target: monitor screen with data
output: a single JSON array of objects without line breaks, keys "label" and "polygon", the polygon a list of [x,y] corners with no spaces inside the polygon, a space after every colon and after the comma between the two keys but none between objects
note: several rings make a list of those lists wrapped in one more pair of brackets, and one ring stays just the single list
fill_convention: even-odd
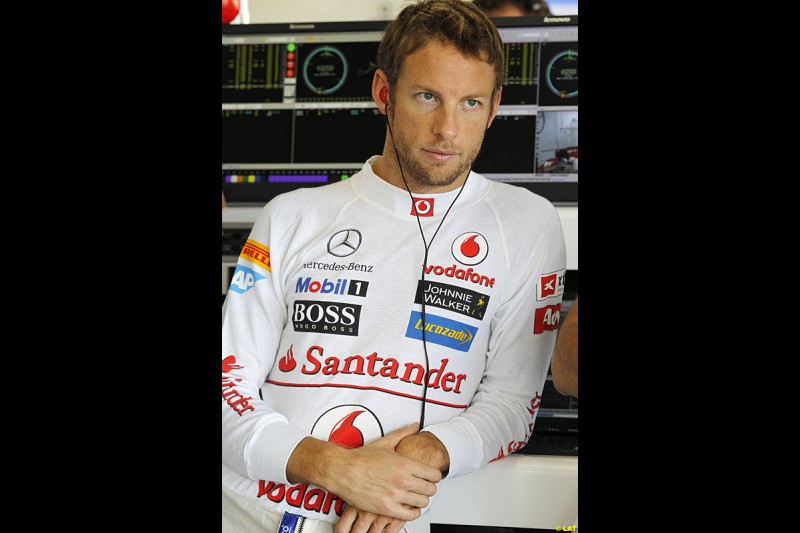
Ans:
[{"label": "monitor screen with data", "polygon": [[[372,99],[371,88],[378,45],[387,21],[342,22],[229,25],[222,28],[222,187],[229,205],[262,205],[278,194],[300,187],[313,187],[346,179],[359,170],[370,156],[382,153],[387,124]],[[532,190],[559,205],[578,205],[578,16],[493,18],[503,40],[506,58],[500,110],[487,134],[472,169],[490,179],[510,183]]]}]

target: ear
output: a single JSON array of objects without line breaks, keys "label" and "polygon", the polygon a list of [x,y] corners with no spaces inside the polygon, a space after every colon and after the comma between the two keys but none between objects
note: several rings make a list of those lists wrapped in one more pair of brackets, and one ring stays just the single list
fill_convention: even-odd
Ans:
[{"label": "ear", "polygon": [[491,111],[487,125],[487,131],[490,126],[498,112],[501,99],[502,91],[502,87],[500,87],[495,96],[492,103]]},{"label": "ear", "polygon": [[387,77],[384,71],[380,69],[376,69],[373,79],[372,86],[372,94],[373,100],[381,113],[386,114],[386,107],[389,102],[388,95],[389,86]]}]

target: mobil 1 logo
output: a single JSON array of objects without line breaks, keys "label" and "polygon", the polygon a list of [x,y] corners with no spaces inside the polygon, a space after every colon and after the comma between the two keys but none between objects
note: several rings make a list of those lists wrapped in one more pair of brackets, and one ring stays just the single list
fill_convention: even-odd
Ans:
[{"label": "mobil 1 logo", "polygon": [[295,331],[299,331],[327,334],[358,336],[361,309],[361,305],[348,303],[311,300],[298,300],[294,302],[292,316],[293,327]]},{"label": "mobil 1 logo", "polygon": [[326,278],[319,280],[309,277],[299,277],[296,283],[295,290],[296,293],[311,293],[347,295],[366,297],[369,282],[362,280],[337,279],[333,281]]}]

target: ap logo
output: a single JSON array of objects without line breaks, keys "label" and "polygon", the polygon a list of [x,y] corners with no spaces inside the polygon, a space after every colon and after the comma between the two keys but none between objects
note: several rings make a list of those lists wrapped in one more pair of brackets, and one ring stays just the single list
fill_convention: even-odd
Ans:
[{"label": "ap logo", "polygon": [[256,272],[250,268],[239,265],[237,265],[232,277],[230,289],[238,293],[242,294],[254,286],[257,281],[265,278],[265,276]]}]

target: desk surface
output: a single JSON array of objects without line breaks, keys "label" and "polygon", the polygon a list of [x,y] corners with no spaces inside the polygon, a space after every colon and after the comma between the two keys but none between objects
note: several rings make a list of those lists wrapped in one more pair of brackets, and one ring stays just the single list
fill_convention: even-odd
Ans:
[{"label": "desk surface", "polygon": [[466,476],[442,481],[428,513],[430,523],[550,529],[574,525],[578,517],[578,457],[512,454]]}]

